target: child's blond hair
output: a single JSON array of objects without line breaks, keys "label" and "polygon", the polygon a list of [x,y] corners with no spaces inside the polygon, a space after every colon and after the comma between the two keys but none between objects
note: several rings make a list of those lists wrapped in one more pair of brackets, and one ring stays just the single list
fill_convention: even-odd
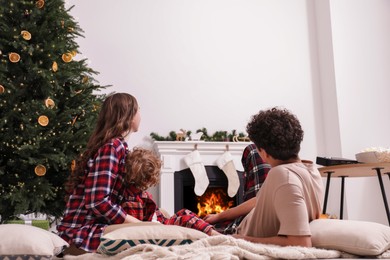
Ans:
[{"label": "child's blond hair", "polygon": [[133,151],[129,152],[126,157],[125,170],[126,174],[125,179],[126,183],[135,185],[139,189],[144,191],[150,187],[158,184],[161,166],[161,160],[155,155],[153,151],[141,148],[134,148]]}]

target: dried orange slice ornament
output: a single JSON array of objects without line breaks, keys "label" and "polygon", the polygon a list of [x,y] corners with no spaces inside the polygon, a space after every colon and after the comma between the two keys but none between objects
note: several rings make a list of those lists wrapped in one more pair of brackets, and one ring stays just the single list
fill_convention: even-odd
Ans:
[{"label": "dried orange slice ornament", "polygon": [[55,107],[55,103],[51,98],[47,98],[45,101],[45,105],[46,107],[51,109]]},{"label": "dried orange slice ornament", "polygon": [[71,50],[71,54],[74,58],[77,54],[77,51],[73,50],[72,52]]},{"label": "dried orange slice ornament", "polygon": [[72,61],[73,57],[71,53],[66,53],[62,55],[62,59],[65,63],[69,63],[68,62]]},{"label": "dried orange slice ornament", "polygon": [[38,176],[44,176],[46,173],[46,167],[43,165],[40,164],[36,166],[34,170],[35,174]]},{"label": "dried orange slice ornament", "polygon": [[47,126],[49,122],[49,118],[47,116],[41,115],[43,116],[39,116],[38,121],[38,123],[42,126]]},{"label": "dried orange slice ornament", "polygon": [[0,94],[2,94],[6,91],[5,90],[4,86],[0,85]]},{"label": "dried orange slice ornament", "polygon": [[54,61],[52,65],[52,69],[55,73],[58,69],[58,66],[57,62]]},{"label": "dried orange slice ornament", "polygon": [[14,52],[10,52],[12,53],[9,53],[9,60],[14,63],[16,63],[20,61],[20,55]]},{"label": "dried orange slice ornament", "polygon": [[40,9],[43,8],[43,7],[45,3],[45,1],[43,0],[39,0],[36,2],[36,6]]},{"label": "dried orange slice ornament", "polygon": [[22,31],[21,32],[22,38],[26,40],[30,40],[31,39],[31,35],[28,31],[24,30]]}]

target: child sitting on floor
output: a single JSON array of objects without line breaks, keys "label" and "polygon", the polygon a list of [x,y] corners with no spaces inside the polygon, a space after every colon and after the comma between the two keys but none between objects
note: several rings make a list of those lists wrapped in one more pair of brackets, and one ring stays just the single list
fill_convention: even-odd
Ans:
[{"label": "child sitting on floor", "polygon": [[157,206],[150,193],[146,191],[149,187],[154,186],[158,183],[161,166],[161,162],[152,151],[140,148],[136,148],[126,156],[125,169],[126,194],[125,201],[121,206],[126,212],[128,214],[142,221],[151,221],[156,218],[158,222],[167,225],[177,225],[195,229],[203,232],[209,235],[217,235],[219,234],[212,225],[199,218],[196,214],[187,209],[182,209],[172,216],[168,218],[163,214]]}]

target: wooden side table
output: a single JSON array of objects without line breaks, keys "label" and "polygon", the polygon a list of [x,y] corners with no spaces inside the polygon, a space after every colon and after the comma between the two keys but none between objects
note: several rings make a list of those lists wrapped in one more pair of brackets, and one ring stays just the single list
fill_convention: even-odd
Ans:
[{"label": "wooden side table", "polygon": [[383,183],[382,175],[387,174],[390,180],[390,163],[361,163],[357,164],[348,164],[322,167],[318,169],[320,172],[322,177],[327,177],[326,185],[324,201],[323,210],[323,214],[327,213],[326,212],[331,177],[341,177],[341,190],[340,213],[340,219],[344,218],[343,217],[344,192],[345,178],[348,177],[366,177],[377,176],[379,182],[388,221],[390,226],[390,213],[386,195]]}]

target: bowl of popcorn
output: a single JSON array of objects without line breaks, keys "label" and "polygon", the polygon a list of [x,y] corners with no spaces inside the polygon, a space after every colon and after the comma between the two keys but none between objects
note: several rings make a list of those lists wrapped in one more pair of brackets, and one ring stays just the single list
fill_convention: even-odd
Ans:
[{"label": "bowl of popcorn", "polygon": [[360,152],[355,155],[357,161],[363,163],[389,163],[390,161],[390,150],[389,148],[377,147],[373,147],[371,148],[367,148]]}]

